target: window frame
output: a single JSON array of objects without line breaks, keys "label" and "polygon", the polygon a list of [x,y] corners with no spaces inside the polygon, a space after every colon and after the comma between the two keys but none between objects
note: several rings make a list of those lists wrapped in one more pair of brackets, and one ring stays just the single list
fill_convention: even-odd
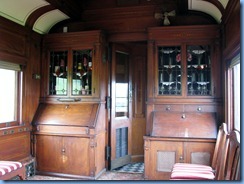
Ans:
[{"label": "window frame", "polygon": [[[229,131],[235,130],[239,132],[240,132],[240,129],[239,130],[235,129],[235,109],[235,105],[234,100],[235,102],[234,85],[234,79],[235,81],[234,74],[234,67],[238,64],[240,64],[240,54],[238,54],[232,58],[228,64],[227,69],[227,104],[227,113],[228,127]],[[240,127],[241,129],[241,125],[239,125],[239,129]],[[241,70],[241,66],[240,65],[240,70]],[[241,86],[240,89],[241,91]],[[240,72],[241,75],[241,71]],[[241,112],[240,115],[241,116]],[[241,121],[241,117],[240,118]],[[241,92],[240,93],[241,95]],[[240,98],[241,100],[241,97]]]},{"label": "window frame", "polygon": [[[22,105],[23,83],[23,72],[19,70],[12,70],[15,71],[16,77],[16,81],[15,79],[16,85],[15,83],[16,89],[16,104],[15,108],[16,114],[15,112],[16,118],[16,120],[8,122],[0,122],[0,128],[5,128],[9,127],[18,126],[23,124],[22,119]],[[0,68],[3,69],[7,69],[5,68]]]}]

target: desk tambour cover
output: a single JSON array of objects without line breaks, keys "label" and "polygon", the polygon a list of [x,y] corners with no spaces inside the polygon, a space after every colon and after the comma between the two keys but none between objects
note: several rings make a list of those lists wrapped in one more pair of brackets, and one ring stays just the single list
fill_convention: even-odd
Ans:
[{"label": "desk tambour cover", "polygon": [[188,138],[216,138],[217,132],[216,120],[215,113],[179,113],[175,112],[173,113],[158,111],[154,111],[153,114],[153,123],[152,127],[151,136],[162,137],[167,137]]},{"label": "desk tambour cover", "polygon": [[99,108],[99,104],[93,103],[95,104],[89,103],[85,104],[40,104],[40,105],[38,109],[37,115],[35,118],[34,124],[37,125],[53,125],[70,126],[74,126],[85,127],[94,128],[96,125],[97,115]]}]

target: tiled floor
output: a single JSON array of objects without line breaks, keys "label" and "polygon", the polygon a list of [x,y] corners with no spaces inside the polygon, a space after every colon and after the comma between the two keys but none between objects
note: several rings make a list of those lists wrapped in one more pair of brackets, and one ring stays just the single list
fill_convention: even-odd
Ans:
[{"label": "tiled floor", "polygon": [[142,162],[138,162],[136,163],[131,163],[126,165],[113,170],[114,171],[118,172],[133,173],[143,173],[144,171],[144,163]]}]

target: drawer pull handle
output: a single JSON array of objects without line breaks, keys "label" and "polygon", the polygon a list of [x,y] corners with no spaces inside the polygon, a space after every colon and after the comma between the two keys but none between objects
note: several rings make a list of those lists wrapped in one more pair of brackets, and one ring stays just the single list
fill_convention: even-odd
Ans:
[{"label": "drawer pull handle", "polygon": [[199,107],[198,106],[197,111],[202,111],[202,109],[203,108]]},{"label": "drawer pull handle", "polygon": [[81,98],[58,98],[57,101],[62,102],[76,102],[81,101]]},{"label": "drawer pull handle", "polygon": [[182,119],[185,119],[186,117],[186,115],[184,114],[182,114]]},{"label": "drawer pull handle", "polygon": [[65,153],[65,149],[63,147],[62,152],[63,153]]}]

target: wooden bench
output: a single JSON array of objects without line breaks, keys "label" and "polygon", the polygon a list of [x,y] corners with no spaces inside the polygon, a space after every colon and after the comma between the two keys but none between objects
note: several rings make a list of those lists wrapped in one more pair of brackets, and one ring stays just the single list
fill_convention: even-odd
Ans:
[{"label": "wooden bench", "polygon": [[9,161],[0,161],[0,180],[10,180],[12,178],[16,176],[19,176],[21,180],[25,180],[25,168],[21,162]]}]

